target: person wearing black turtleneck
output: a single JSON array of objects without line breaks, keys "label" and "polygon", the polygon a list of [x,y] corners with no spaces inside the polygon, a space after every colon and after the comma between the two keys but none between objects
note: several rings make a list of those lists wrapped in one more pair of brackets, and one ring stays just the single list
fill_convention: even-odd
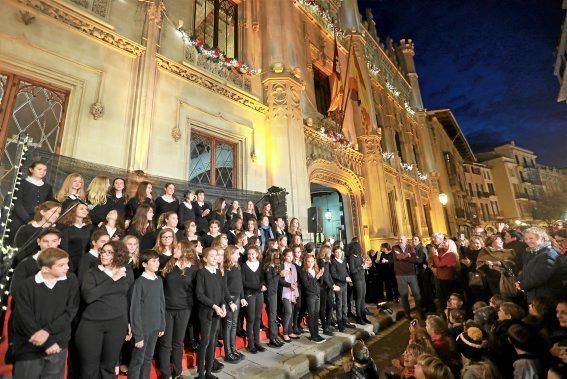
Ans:
[{"label": "person wearing black turtleneck", "polygon": [[166,265],[162,272],[166,311],[165,315],[166,319],[166,326],[164,335],[159,339],[158,355],[159,367],[161,376],[165,378],[171,377],[176,378],[182,374],[182,366],[183,344],[185,334],[192,311],[194,301],[193,296],[196,276],[198,269],[196,265],[191,263],[187,257],[186,252],[182,249],[180,258],[172,261]]},{"label": "person wearing black turtleneck", "polygon": [[365,276],[365,270],[369,265],[363,261],[362,252],[362,248],[358,242],[352,242],[351,245],[350,254],[347,259],[350,275],[353,282],[356,308],[356,321],[360,324],[371,323],[366,319],[365,301],[366,287]]},{"label": "person wearing black turtleneck", "polygon": [[207,233],[209,227],[209,223],[212,219],[212,208],[211,204],[205,201],[205,192],[199,189],[196,193],[197,198],[192,204],[195,214],[195,219],[197,226],[197,231],[199,235]]},{"label": "person wearing black turtleneck", "polygon": [[266,350],[260,343],[260,327],[262,311],[262,307],[264,300],[263,293],[266,289],[264,281],[263,273],[258,260],[259,252],[257,246],[248,247],[247,255],[248,259],[242,266],[242,279],[245,298],[248,303],[246,311],[248,348],[249,352],[253,354]]},{"label": "person wearing black turtleneck", "polygon": [[334,259],[330,262],[330,269],[331,277],[335,285],[339,286],[339,291],[335,292],[337,321],[339,331],[343,332],[346,326],[348,328],[355,327],[348,322],[347,285],[351,282],[346,261],[344,259],[344,254],[340,246],[335,246],[333,250]]},{"label": "person wearing black turtleneck", "polygon": [[227,316],[226,303],[230,306],[233,312],[236,310],[236,306],[232,300],[218,267],[217,260],[217,250],[213,248],[207,248],[203,250],[202,257],[206,266],[197,272],[195,287],[195,295],[199,303],[198,311],[202,338],[200,342],[198,354],[198,378],[203,379],[212,375],[212,371],[214,358],[214,351],[217,343],[219,320]]}]

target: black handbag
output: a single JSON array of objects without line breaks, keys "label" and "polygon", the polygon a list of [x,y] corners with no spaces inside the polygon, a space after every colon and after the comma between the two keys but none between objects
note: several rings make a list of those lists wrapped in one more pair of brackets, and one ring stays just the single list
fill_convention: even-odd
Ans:
[{"label": "black handbag", "polygon": [[485,277],[483,273],[479,271],[475,270],[468,273],[468,281],[469,287],[480,288],[485,288]]}]

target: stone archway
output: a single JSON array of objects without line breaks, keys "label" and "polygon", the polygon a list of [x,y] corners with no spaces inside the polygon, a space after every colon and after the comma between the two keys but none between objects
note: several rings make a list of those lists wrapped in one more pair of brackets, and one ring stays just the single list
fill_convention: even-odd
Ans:
[{"label": "stone archway", "polygon": [[316,159],[308,164],[308,172],[309,182],[317,183],[329,187],[333,188],[340,192],[344,199],[348,200],[349,208],[345,215],[345,219],[347,222],[347,227],[351,227],[350,236],[358,236],[361,243],[364,244],[367,237],[362,222],[362,209],[366,203],[364,195],[364,186],[361,178],[350,170],[337,164],[337,163],[322,159]]}]

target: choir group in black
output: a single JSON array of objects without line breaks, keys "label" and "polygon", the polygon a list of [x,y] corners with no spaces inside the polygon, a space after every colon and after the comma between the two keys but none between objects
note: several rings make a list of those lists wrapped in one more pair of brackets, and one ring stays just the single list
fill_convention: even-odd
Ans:
[{"label": "choir group in black", "polygon": [[270,203],[264,202],[260,213],[251,200],[242,207],[235,199],[228,207],[225,199],[219,198],[212,204],[207,202],[203,191],[185,192],[181,201],[176,198],[174,184],[166,183],[162,195],[154,199],[152,182],[141,181],[131,199],[126,198],[126,179],[97,176],[86,186],[80,174],[69,174],[55,195],[50,185],[44,181],[48,166],[36,161],[29,168],[30,175],[22,182],[14,208],[12,241],[19,250],[14,259],[11,286],[11,312],[7,360],[13,363],[14,378],[62,377],[66,369],[70,378],[108,378],[127,373],[129,378],[149,378],[152,360],[155,356],[161,378],[181,377],[184,346],[197,352],[198,377],[211,379],[224,365],[214,357],[220,339],[224,348],[224,362],[237,363],[245,357],[236,346],[236,335],[246,337],[248,353],[253,354],[267,350],[260,341],[263,314],[267,314],[268,346],[278,348],[305,333],[301,325],[307,324],[311,342],[320,343],[324,340],[319,331],[319,318],[324,335],[332,336],[334,330],[354,327],[347,319],[352,287],[356,304],[356,323],[367,323],[364,301],[366,286],[364,271],[371,265],[357,242],[350,243],[345,254],[342,242],[326,243],[317,252],[313,243],[303,244],[299,222],[272,215]]}]

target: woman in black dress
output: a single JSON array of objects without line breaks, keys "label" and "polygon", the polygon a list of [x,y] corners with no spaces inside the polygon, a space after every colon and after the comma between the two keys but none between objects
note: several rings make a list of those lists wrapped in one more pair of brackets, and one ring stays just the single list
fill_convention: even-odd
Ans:
[{"label": "woman in black dress", "polygon": [[149,181],[144,181],[139,183],[135,196],[128,201],[126,205],[126,215],[125,220],[132,222],[138,208],[141,204],[145,204],[149,206],[153,209],[155,208],[155,204],[152,197],[153,186]]},{"label": "woman in black dress", "polygon": [[237,200],[233,200],[233,201],[228,209],[226,213],[226,218],[227,222],[230,222],[234,217],[238,217],[243,218],[243,214],[242,210],[239,205],[239,201]]},{"label": "woman in black dress", "polygon": [[13,220],[10,229],[11,240],[13,240],[18,229],[23,225],[31,221],[34,215],[36,207],[45,201],[54,200],[53,191],[51,186],[43,180],[47,173],[47,165],[40,161],[35,161],[29,166],[28,170],[30,174],[25,180],[22,180],[17,194],[17,198],[14,202],[14,207]]},{"label": "woman in black dress", "polygon": [[[38,247],[36,241],[42,230],[52,226],[59,216],[61,211],[61,205],[57,202],[51,201],[47,201],[36,207],[34,218],[33,220],[26,224],[21,226],[16,233],[15,237],[14,246],[20,249],[14,259],[14,266],[26,258],[34,254],[38,251]],[[21,250],[22,246],[25,249]]]},{"label": "woman in black dress", "polygon": [[125,219],[126,201],[125,196],[126,192],[125,181],[123,178],[115,178],[108,192],[108,201],[110,204],[110,208],[118,211],[122,219]]},{"label": "woman in black dress", "polygon": [[244,210],[243,215],[244,224],[247,225],[249,220],[252,219],[256,220],[257,218],[257,214],[255,208],[255,206],[253,202],[249,200],[247,203],[246,209]]},{"label": "woman in black dress", "polygon": [[155,245],[156,235],[153,222],[154,212],[153,208],[148,204],[141,204],[136,208],[136,212],[126,233],[134,236],[138,238],[140,246],[140,251],[144,251],[151,248]]},{"label": "woman in black dress", "polygon": [[178,210],[179,222],[180,228],[184,228],[186,223],[189,221],[195,221],[195,210],[193,206],[193,203],[196,199],[195,195],[193,191],[185,191],[183,195],[183,202],[179,206]]},{"label": "woman in black dress", "polygon": [[62,209],[66,209],[69,204],[74,200],[78,198],[86,202],[86,195],[84,181],[81,175],[77,173],[71,173],[64,179],[63,183],[56,196],[56,200],[61,203]]},{"label": "woman in black dress", "polygon": [[225,213],[226,203],[225,199],[221,197],[220,197],[215,200],[212,213],[211,220],[217,220],[219,223],[219,230],[224,232],[225,225],[226,219]]},{"label": "woman in black dress", "polygon": [[110,185],[108,176],[96,176],[89,184],[87,192],[87,200],[92,207],[89,215],[92,223],[97,227],[101,226],[111,208],[107,197],[108,189]]},{"label": "woman in black dress", "polygon": [[89,210],[87,206],[81,203],[73,202],[69,207],[76,205],[73,209],[62,218],[57,226],[62,232],[62,237],[61,248],[69,254],[70,265],[73,272],[76,273],[82,256],[88,252],[90,248],[90,237],[94,229],[89,217]]},{"label": "woman in black dress", "polygon": [[172,183],[166,183],[164,187],[164,194],[160,197],[155,200],[155,217],[159,220],[160,215],[167,212],[171,211],[177,213],[179,209],[179,202],[175,196],[175,185]]}]

